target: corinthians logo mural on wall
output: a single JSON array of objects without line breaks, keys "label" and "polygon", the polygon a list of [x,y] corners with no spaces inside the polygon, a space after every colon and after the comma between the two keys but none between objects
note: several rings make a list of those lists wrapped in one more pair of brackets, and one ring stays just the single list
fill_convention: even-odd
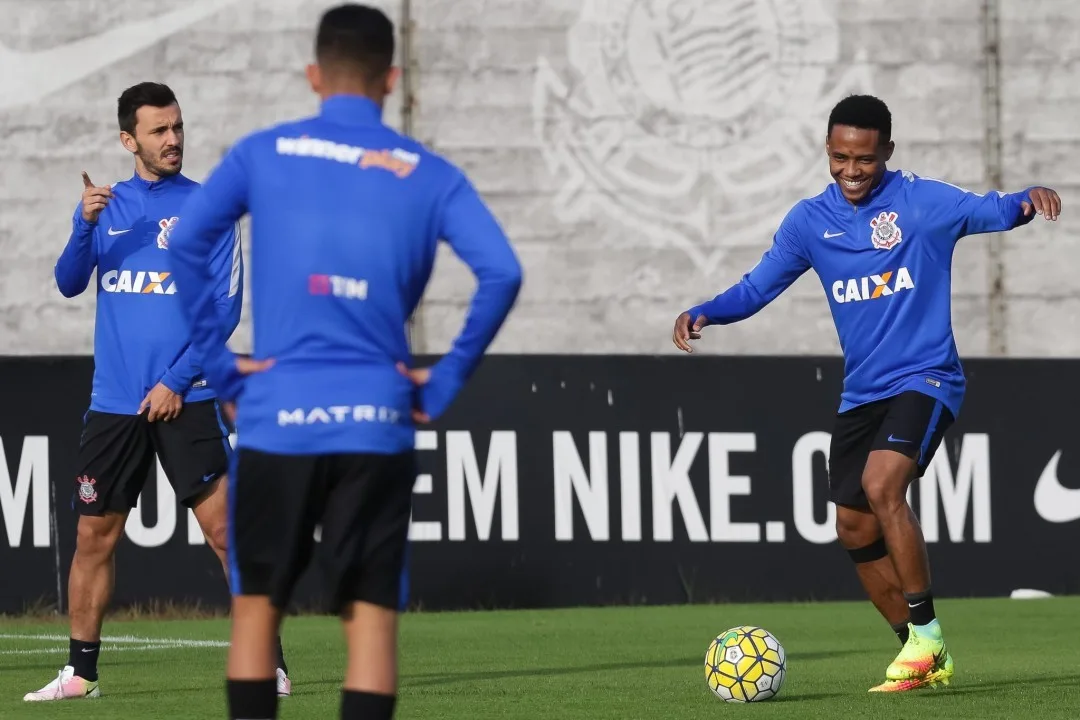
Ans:
[{"label": "corinthians logo mural on wall", "polygon": [[545,57],[539,58],[533,105],[534,124],[548,168],[563,181],[555,201],[557,217],[565,223],[603,216],[686,253],[708,275],[716,268],[727,246],[768,243],[785,211],[798,199],[819,193],[829,181],[822,149],[828,112],[838,99],[853,92],[870,92],[869,71],[864,62],[841,62],[836,0],[586,0],[580,17],[567,36],[570,73],[562,77]]}]

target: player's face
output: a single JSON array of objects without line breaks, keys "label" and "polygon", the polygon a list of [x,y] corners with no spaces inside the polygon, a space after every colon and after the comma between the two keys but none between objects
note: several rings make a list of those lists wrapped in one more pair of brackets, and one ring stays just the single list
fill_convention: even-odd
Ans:
[{"label": "player's face", "polygon": [[869,130],[847,126],[835,125],[827,140],[826,149],[830,164],[830,173],[837,183],[843,195],[849,202],[856,203],[863,199],[878,183],[886,170],[886,163],[891,157],[894,146],[892,142],[882,144],[879,140],[879,133],[875,130]]},{"label": "player's face", "polygon": [[165,107],[142,106],[136,112],[135,136],[125,138],[125,145],[134,152],[145,168],[152,173],[160,177],[175,175],[181,171],[184,145],[184,130],[183,121],[179,106],[175,104]]}]

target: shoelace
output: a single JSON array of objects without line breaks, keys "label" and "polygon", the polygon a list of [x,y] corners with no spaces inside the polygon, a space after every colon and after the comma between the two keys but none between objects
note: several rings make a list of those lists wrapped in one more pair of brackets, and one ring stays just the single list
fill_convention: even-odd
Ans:
[{"label": "shoelace", "polygon": [[58,672],[58,675],[55,681],[56,685],[54,694],[58,697],[63,695],[63,679],[64,671],[62,670]]}]

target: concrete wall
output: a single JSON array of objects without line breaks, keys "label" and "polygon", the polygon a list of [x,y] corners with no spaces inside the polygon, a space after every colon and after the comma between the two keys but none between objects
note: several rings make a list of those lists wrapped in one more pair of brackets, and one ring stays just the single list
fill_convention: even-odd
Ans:
[{"label": "concrete wall", "polygon": [[[986,188],[983,44],[980,0],[533,0],[413,0],[418,97],[413,133],[468,171],[512,237],[526,268],[526,289],[494,352],[669,353],[670,324],[680,310],[727,287],[756,262],[789,206],[829,183],[821,143],[828,110],[844,93],[873,92],[891,104],[898,147],[893,165],[982,191]],[[0,156],[0,354],[90,353],[95,298],[63,299],[55,288],[51,268],[64,245],[85,169],[97,183],[129,177],[131,162],[117,140],[114,99],[128,85],[148,78],[166,81],[179,93],[188,129],[185,173],[200,180],[237,136],[267,123],[316,110],[316,100],[302,81],[315,21],[327,0],[194,0],[166,12],[139,0],[0,0]],[[1080,5],[1070,0],[1001,0],[1003,184],[1008,191],[1037,182],[1060,189],[1067,210],[1058,225],[1039,222],[1004,239],[1004,345],[1010,356],[1080,355],[1080,293],[1071,275],[1080,260],[1080,171],[1073,159],[1080,144],[1080,90],[1074,80],[1080,60]],[[703,352],[837,354],[838,348],[821,285],[811,272],[766,310],[745,323],[707,332]],[[989,353],[991,241],[974,236],[962,242],[955,258],[954,314],[960,352],[970,356]],[[421,318],[419,350],[441,352],[459,329],[474,284],[467,270],[447,252],[441,259]],[[401,127],[400,96],[387,106],[387,121]],[[233,345],[248,347],[247,311]],[[402,0],[384,0],[380,5],[398,19]]]}]

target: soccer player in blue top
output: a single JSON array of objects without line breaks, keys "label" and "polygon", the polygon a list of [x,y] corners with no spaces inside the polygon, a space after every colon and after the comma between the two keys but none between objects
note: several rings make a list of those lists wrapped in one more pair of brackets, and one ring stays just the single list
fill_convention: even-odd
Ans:
[{"label": "soccer player in blue top", "polygon": [[[209,544],[225,567],[226,519],[225,476],[231,451],[228,428],[221,418],[214,390],[194,357],[180,309],[183,299],[170,269],[170,238],[185,200],[199,185],[181,174],[185,132],[181,109],[171,88],[146,81],[126,89],[117,100],[121,145],[134,156],[134,176],[110,186],[96,186],[84,172],[82,199],[74,211],[72,233],[55,266],[56,284],[66,298],[83,293],[97,269],[93,385],[79,448],[79,470],[74,479],[72,505],[79,515],[76,549],[69,576],[70,652],[68,663],[49,684],[23,697],[30,702],[100,696],[97,665],[103,616],[114,588],[113,554],[157,456],[180,502],[193,512]],[[215,322],[230,335],[240,320],[243,272],[239,228],[225,227],[206,248],[205,260],[212,275]],[[291,687],[278,641],[277,688],[284,696]]]},{"label": "soccer player in blue top", "polygon": [[[322,101],[319,114],[251,133],[233,146],[203,186],[190,197],[172,240],[174,267],[199,358],[224,401],[235,401],[239,465],[229,491],[233,608],[227,684],[230,718],[275,718],[273,639],[297,580],[313,554],[313,531],[321,523],[320,553],[329,604],[343,619],[349,651],[340,712],[342,718],[392,718],[396,702],[396,647],[402,571],[416,471],[414,461],[415,423],[439,418],[468,380],[514,304],[521,284],[521,267],[506,237],[464,174],[448,161],[382,123],[382,104],[395,83],[393,24],[381,11],[350,3],[328,10],[321,18],[315,42],[316,64],[308,66],[307,79]],[[413,369],[406,327],[428,281],[441,239],[475,272],[477,287],[462,331],[447,354],[430,368]],[[236,358],[226,347],[227,335],[215,317],[213,273],[205,258],[217,237],[245,214],[251,214],[253,358]]]},{"label": "soccer player in blue top", "polygon": [[972,193],[944,182],[885,167],[893,152],[890,111],[880,99],[855,95],[839,101],[829,116],[826,149],[834,182],[816,197],[802,200],[787,213],[762,260],[734,286],[709,301],[688,309],[675,320],[673,343],[687,353],[705,326],[735,323],[755,315],[811,267],[820,278],[830,306],[845,361],[844,387],[832,437],[829,464],[830,497],[837,507],[838,541],[849,552],[868,596],[898,634],[903,648],[886,672],[886,681],[871,691],[903,691],[949,682],[954,668],[935,614],[927,552],[919,523],[905,500],[909,483],[922,476],[948,427],[958,415],[966,386],[951,327],[951,264],[955,243],[966,235],[1007,231],[1030,222],[1036,213],[1053,222],[1059,215],[1062,201],[1055,191],[1037,186],[1015,193]]}]

